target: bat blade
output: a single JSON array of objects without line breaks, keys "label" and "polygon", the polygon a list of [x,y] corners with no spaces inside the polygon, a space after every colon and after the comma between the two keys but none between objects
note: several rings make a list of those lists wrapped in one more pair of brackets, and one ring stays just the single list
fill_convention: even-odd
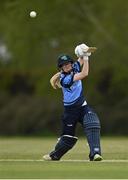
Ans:
[{"label": "bat blade", "polygon": [[95,47],[89,47],[89,50],[88,48],[87,52],[92,53],[96,51],[98,49]]}]

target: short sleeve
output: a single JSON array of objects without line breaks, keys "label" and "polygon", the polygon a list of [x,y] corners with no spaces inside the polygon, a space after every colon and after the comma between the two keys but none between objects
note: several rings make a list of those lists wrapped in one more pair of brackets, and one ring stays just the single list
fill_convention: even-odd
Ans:
[{"label": "short sleeve", "polygon": [[74,63],[74,67],[73,67],[75,72],[81,72],[81,69],[80,62],[78,61]]}]

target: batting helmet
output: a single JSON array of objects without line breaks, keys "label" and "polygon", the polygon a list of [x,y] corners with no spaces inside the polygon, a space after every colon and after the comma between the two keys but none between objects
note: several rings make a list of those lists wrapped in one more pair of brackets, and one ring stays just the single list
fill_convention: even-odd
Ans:
[{"label": "batting helmet", "polygon": [[58,65],[57,63],[58,68],[60,68],[65,64],[70,63],[68,62],[73,63],[74,62],[72,58],[68,55],[60,55],[58,58]]}]

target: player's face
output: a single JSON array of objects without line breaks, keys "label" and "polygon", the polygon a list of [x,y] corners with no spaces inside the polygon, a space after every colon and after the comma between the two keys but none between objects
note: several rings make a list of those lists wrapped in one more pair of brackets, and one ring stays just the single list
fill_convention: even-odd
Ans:
[{"label": "player's face", "polygon": [[67,73],[71,71],[72,69],[72,65],[69,61],[69,63],[65,64],[62,66],[62,70]]}]

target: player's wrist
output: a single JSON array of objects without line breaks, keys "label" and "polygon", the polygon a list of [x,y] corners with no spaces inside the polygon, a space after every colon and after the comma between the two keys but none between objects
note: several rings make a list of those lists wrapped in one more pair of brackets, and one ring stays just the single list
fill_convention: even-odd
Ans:
[{"label": "player's wrist", "polygon": [[87,56],[83,56],[83,60],[86,61],[90,60],[89,59],[89,57]]}]

